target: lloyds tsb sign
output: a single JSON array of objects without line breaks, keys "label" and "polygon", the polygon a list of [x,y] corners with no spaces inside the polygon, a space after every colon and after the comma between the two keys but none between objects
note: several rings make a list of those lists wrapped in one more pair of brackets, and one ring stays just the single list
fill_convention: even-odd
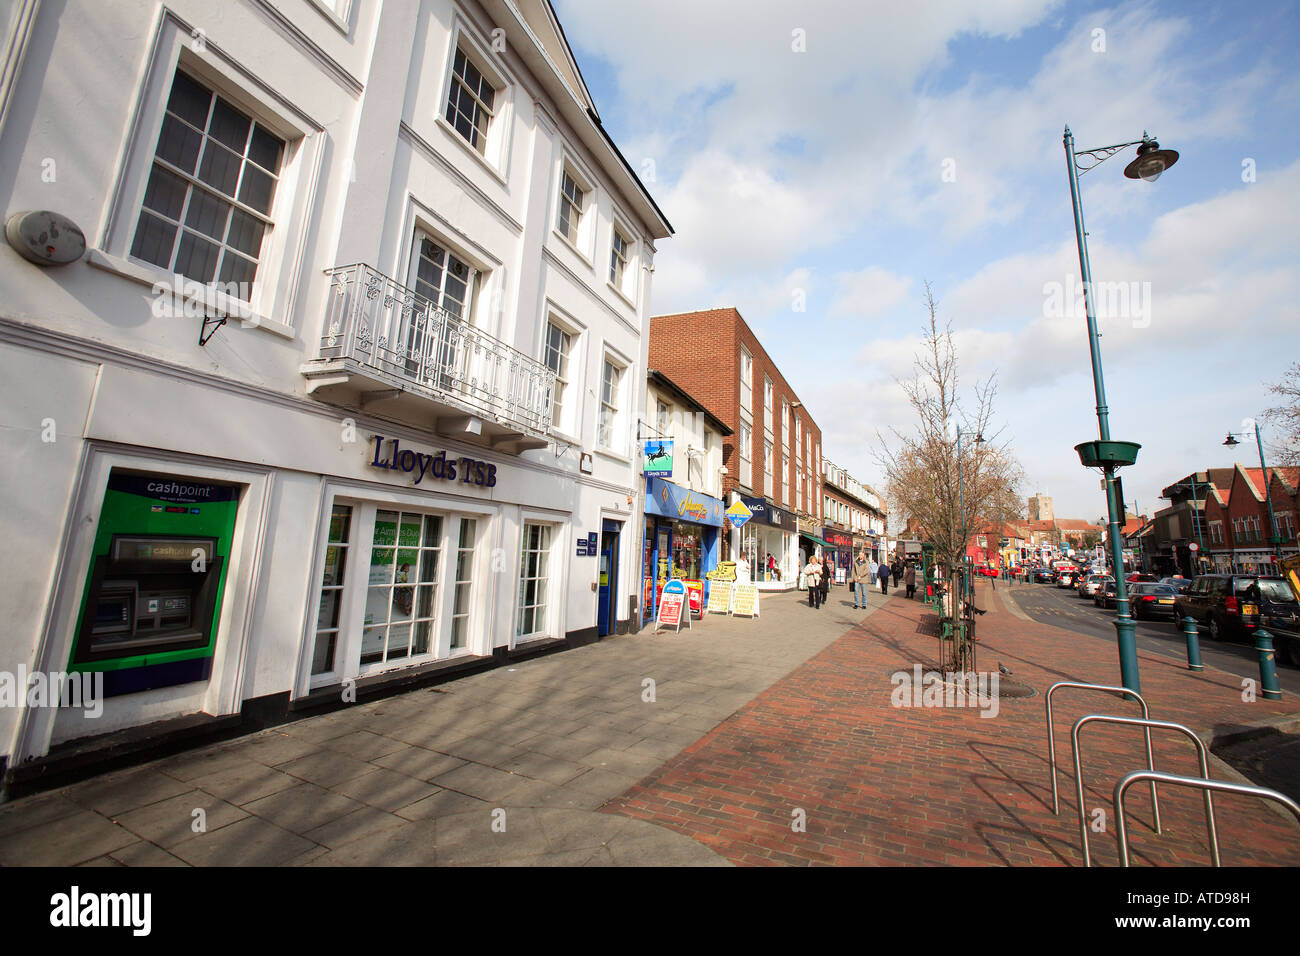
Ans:
[{"label": "lloyds tsb sign", "polygon": [[374,446],[372,467],[395,470],[414,475],[413,484],[418,486],[426,476],[436,480],[453,481],[492,488],[496,483],[496,465],[467,457],[448,457],[445,451],[439,451],[435,454],[425,454],[401,448],[399,439],[387,439],[378,434],[370,436]]}]

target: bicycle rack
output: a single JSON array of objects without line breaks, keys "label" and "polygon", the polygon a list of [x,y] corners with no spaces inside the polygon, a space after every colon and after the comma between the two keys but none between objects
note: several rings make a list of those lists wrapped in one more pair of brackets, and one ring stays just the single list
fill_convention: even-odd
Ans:
[{"label": "bicycle rack", "polygon": [[[1129,867],[1128,845],[1123,802],[1125,792],[1130,785],[1141,780],[1149,780],[1154,788],[1157,782],[1204,790],[1208,802],[1211,791],[1227,792],[1255,796],[1282,804],[1300,821],[1300,805],[1285,795],[1270,789],[1218,780],[1194,778],[1153,771],[1139,771],[1132,771],[1116,783],[1113,794],[1113,801],[1118,827],[1118,841],[1122,867]],[[1213,817],[1211,814],[1209,833],[1212,851],[1212,864],[1217,867],[1221,866],[1216,833],[1213,827]]]},{"label": "bicycle rack", "polygon": [[[1049,758],[1054,814],[1059,816],[1059,799],[1054,744],[1054,734],[1052,716],[1052,695],[1059,688],[1092,689],[1117,693],[1134,698],[1142,705],[1144,719],[1150,719],[1149,709],[1144,699],[1139,693],[1124,687],[1073,682],[1058,682],[1050,687],[1046,695],[1046,711],[1049,746]],[[1155,784],[1152,789],[1155,832],[1159,834],[1161,829]],[[1148,763],[1150,769],[1154,770],[1150,733],[1148,728],[1146,735]]]},{"label": "bicycle rack", "polygon": [[[1145,727],[1148,737],[1151,728],[1174,730],[1189,736],[1196,745],[1203,779],[1208,779],[1208,752],[1203,742],[1189,728],[1176,723],[1093,714],[1082,717],[1075,724],[1071,731],[1079,811],[1080,834],[1085,867],[1090,867],[1090,853],[1088,844],[1086,814],[1084,807],[1084,788],[1079,750],[1079,733],[1083,726],[1091,722],[1111,723]],[[1205,804],[1208,826],[1212,844],[1213,865],[1219,866],[1216,829],[1211,795],[1208,789],[1205,794]],[[1156,773],[1152,765],[1145,773]],[[1156,783],[1152,779],[1153,801]]]}]

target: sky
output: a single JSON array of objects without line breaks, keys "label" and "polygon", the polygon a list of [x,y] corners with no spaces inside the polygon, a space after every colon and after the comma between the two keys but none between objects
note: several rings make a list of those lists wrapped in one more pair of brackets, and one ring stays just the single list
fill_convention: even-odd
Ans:
[{"label": "sky", "polygon": [[996,375],[995,432],[1014,449],[1028,476],[1023,492],[1051,495],[1057,516],[1095,520],[1106,513],[1099,472],[1082,468],[1073,446],[1099,436],[1063,137],[1067,123],[1080,150],[1139,140],[1147,132],[1181,157],[1155,184],[1123,177],[1135,148],[1124,149],[1080,179],[1092,275],[1099,292],[1100,347],[1112,437],[1142,444],[1137,464],[1121,471],[1128,508],[1148,515],[1162,507],[1160,490],[1194,470],[1258,462],[1253,439],[1231,450],[1221,443],[1275,402],[1268,390],[1300,356],[1300,102],[1300,6],[1290,3],[1068,3],[1051,0],[805,2],[756,0],[553,0],[603,122],[677,231],[657,245],[651,314],[735,306],[823,429],[823,455],[882,492],[881,444],[916,424],[898,380],[909,379],[925,322],[924,285],[929,282],[955,339],[964,404],[973,412],[975,384]]}]

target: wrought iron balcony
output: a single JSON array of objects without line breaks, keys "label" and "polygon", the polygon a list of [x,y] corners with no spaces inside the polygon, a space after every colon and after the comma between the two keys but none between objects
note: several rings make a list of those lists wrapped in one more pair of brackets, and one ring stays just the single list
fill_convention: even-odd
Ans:
[{"label": "wrought iron balcony", "polygon": [[484,436],[495,444],[511,442],[527,447],[542,447],[551,424],[555,374],[544,364],[472,326],[367,265],[355,264],[327,270],[331,286],[318,360],[302,367],[312,390],[349,385],[363,405],[371,401],[415,395],[482,420],[491,427]]}]

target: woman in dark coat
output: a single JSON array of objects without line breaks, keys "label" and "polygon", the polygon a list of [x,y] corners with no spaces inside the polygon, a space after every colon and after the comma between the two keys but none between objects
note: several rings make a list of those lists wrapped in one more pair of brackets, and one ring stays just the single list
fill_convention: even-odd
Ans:
[{"label": "woman in dark coat", "polygon": [[896,557],[891,567],[893,582],[893,586],[897,589],[899,585],[903,570],[902,562]]},{"label": "woman in dark coat", "polygon": [[889,565],[882,561],[878,568],[878,576],[882,590],[882,593],[887,594],[891,574]]}]

